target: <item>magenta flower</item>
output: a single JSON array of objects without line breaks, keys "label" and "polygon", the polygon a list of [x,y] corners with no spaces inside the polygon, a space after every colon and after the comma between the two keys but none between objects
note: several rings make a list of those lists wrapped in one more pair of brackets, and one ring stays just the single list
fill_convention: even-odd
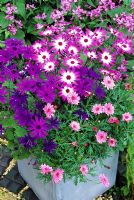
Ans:
[{"label": "magenta flower", "polygon": [[114,106],[110,103],[106,103],[103,107],[103,112],[107,115],[113,115],[114,113]]},{"label": "magenta flower", "polygon": [[74,121],[73,120],[70,124],[70,128],[71,126],[72,130],[77,131],[81,130],[80,129],[80,124],[78,122]]},{"label": "magenta flower", "polygon": [[88,172],[89,170],[87,165],[85,164],[84,164],[80,166],[80,170],[83,176],[85,176]]},{"label": "magenta flower", "polygon": [[60,183],[58,182],[62,181],[64,172],[64,170],[57,168],[59,169],[57,169],[51,173],[52,177],[52,181],[55,183]]},{"label": "magenta flower", "polygon": [[133,118],[131,114],[129,112],[125,112],[127,113],[122,114],[122,121],[127,122],[128,122],[132,121],[132,117]]},{"label": "magenta flower", "polygon": [[117,143],[116,139],[112,138],[109,138],[108,141],[108,145],[111,147],[115,147]]},{"label": "magenta flower", "polygon": [[114,65],[115,60],[113,54],[110,53],[110,50],[106,49],[104,49],[103,48],[102,53],[99,54],[100,59],[100,63],[101,61],[104,66],[109,67],[112,65]]},{"label": "magenta flower", "polygon": [[96,138],[97,142],[101,144],[106,142],[107,138],[107,133],[103,131],[99,130],[95,136],[96,136]]},{"label": "magenta flower", "polygon": [[53,171],[52,167],[48,166],[50,165],[42,164],[40,167],[41,173],[45,175],[51,173]]},{"label": "magenta flower", "polygon": [[105,187],[109,187],[110,185],[108,178],[104,175],[106,174],[100,174],[99,176],[99,180]]}]

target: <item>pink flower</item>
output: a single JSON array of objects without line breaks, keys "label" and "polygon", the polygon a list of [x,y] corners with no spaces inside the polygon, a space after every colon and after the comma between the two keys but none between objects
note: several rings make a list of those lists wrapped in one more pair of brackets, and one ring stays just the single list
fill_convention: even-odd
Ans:
[{"label": "pink flower", "polygon": [[114,113],[114,107],[111,103],[107,103],[103,106],[103,110],[105,114],[109,115],[113,115]]},{"label": "pink flower", "polygon": [[111,117],[108,119],[108,123],[113,124],[113,123],[118,124],[119,124],[119,119],[116,117]]},{"label": "pink flower", "polygon": [[103,81],[102,84],[108,89],[106,90],[113,89],[115,85],[114,83],[114,80],[108,76],[105,76]]},{"label": "pink flower", "polygon": [[103,106],[100,104],[95,104],[92,109],[92,112],[96,115],[103,113]]},{"label": "pink flower", "polygon": [[73,141],[75,142],[72,142],[72,146],[77,146],[77,141]]},{"label": "pink flower", "polygon": [[55,183],[59,183],[63,178],[64,170],[60,169],[57,169],[51,173],[52,177],[52,181]]},{"label": "pink flower", "polygon": [[71,92],[73,93],[69,93],[67,97],[67,98],[68,103],[75,104],[73,105],[78,105],[80,100],[80,98],[76,92]]},{"label": "pink flower", "polygon": [[49,103],[47,103],[47,104],[43,109],[45,113],[47,118],[49,118],[49,119],[53,117],[55,112],[54,106]]},{"label": "pink flower", "polygon": [[52,172],[53,171],[52,167],[49,166],[45,164],[42,164],[40,167],[40,169],[42,174],[48,174]]},{"label": "pink flower", "polygon": [[88,166],[85,164],[84,164],[80,166],[80,170],[83,176],[84,176],[88,173],[89,169],[88,171]]},{"label": "pink flower", "polygon": [[103,131],[99,130],[96,135],[96,139],[98,143],[102,144],[102,143],[106,142],[107,138],[107,133]]},{"label": "pink flower", "polygon": [[132,115],[128,112],[123,114],[122,115],[122,120],[126,122],[132,121]]},{"label": "pink flower", "polygon": [[70,125],[71,128],[75,131],[79,131],[80,129],[80,124],[78,122],[74,121],[72,121]]},{"label": "pink flower", "polygon": [[112,138],[109,138],[108,141],[108,145],[111,147],[115,147],[117,142],[116,139]]},{"label": "pink flower", "polygon": [[105,187],[109,187],[110,185],[108,178],[104,175],[106,174],[100,174],[99,176],[99,180]]}]

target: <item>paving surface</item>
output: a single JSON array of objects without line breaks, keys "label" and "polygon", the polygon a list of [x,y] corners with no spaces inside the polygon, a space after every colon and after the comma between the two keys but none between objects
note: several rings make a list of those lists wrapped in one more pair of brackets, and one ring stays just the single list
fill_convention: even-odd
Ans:
[{"label": "paving surface", "polygon": [[[12,158],[9,151],[6,146],[6,145],[1,144],[1,141],[0,143],[0,200],[18,200],[16,199],[25,200],[39,200],[32,190],[29,187],[23,179],[19,173],[18,168],[16,163]],[[112,200],[112,197],[99,197],[98,200],[104,199],[105,200]]]}]

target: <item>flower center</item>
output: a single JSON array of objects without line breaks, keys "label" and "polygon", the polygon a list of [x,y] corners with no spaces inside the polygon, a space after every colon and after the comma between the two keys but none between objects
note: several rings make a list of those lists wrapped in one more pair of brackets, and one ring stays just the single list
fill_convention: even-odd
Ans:
[{"label": "flower center", "polygon": [[64,43],[60,42],[58,44],[59,46],[63,46],[61,45]]},{"label": "flower center", "polygon": [[36,128],[39,129],[42,127],[39,125],[37,125]]},{"label": "flower center", "polygon": [[66,80],[68,80],[72,79],[71,78],[70,74],[69,76],[68,74],[66,78],[68,79]]},{"label": "flower center", "polygon": [[46,59],[46,56],[44,55],[41,57],[44,59]]},{"label": "flower center", "polygon": [[66,89],[66,93],[69,93],[71,91],[68,89]]},{"label": "flower center", "polygon": [[107,60],[108,58],[108,56],[103,57]]},{"label": "flower center", "polygon": [[84,42],[87,43],[88,41],[88,39],[84,39]]},{"label": "flower center", "polygon": [[71,64],[74,64],[76,62],[72,61],[71,60]]}]

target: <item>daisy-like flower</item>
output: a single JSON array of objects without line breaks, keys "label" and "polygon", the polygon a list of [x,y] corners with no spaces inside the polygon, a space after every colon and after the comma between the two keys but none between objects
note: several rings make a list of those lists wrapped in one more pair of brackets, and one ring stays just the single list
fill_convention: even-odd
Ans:
[{"label": "daisy-like flower", "polygon": [[51,173],[53,171],[52,167],[48,166],[50,165],[42,164],[40,167],[40,169],[41,173],[45,175]]},{"label": "daisy-like flower", "polygon": [[113,124],[113,123],[118,124],[119,124],[119,119],[116,117],[111,117],[108,119],[108,123]]},{"label": "daisy-like flower", "polygon": [[67,48],[67,50],[69,53],[69,54],[73,55],[77,55],[79,51],[78,47],[74,44],[69,44]]},{"label": "daisy-like flower", "polygon": [[63,100],[67,100],[66,99],[69,93],[73,93],[74,91],[74,89],[70,86],[66,85],[63,87],[61,87],[59,94],[63,99]]},{"label": "daisy-like flower", "polygon": [[34,50],[38,52],[41,48],[42,46],[43,45],[39,42],[35,42],[32,46]]},{"label": "daisy-like flower", "polygon": [[77,122],[76,121],[72,121],[70,124],[70,127],[75,131],[79,131],[80,129],[80,124]]},{"label": "daisy-like flower", "polygon": [[68,103],[75,105],[78,105],[80,101],[80,98],[76,92],[72,92],[74,93],[69,93],[69,96],[68,94],[67,99]]},{"label": "daisy-like flower", "polygon": [[84,53],[88,56],[87,57],[91,59],[92,60],[97,59],[97,55],[95,51],[87,51],[87,49]]},{"label": "daisy-like flower", "polygon": [[53,33],[51,29],[47,29],[45,30],[40,32],[39,35],[44,36],[52,35],[52,33]]},{"label": "daisy-like flower", "polygon": [[101,61],[103,65],[107,67],[111,67],[109,66],[114,65],[114,58],[113,54],[110,54],[110,50],[106,49],[104,49],[103,48],[102,53],[99,53],[100,61],[100,63]]},{"label": "daisy-like flower", "polygon": [[77,67],[75,68],[81,67],[82,63],[82,60],[80,58],[74,57],[70,57],[72,58],[66,58],[64,61],[64,65],[70,67],[70,68],[74,68]]},{"label": "daisy-like flower", "polygon": [[36,138],[43,138],[48,135],[47,131],[47,127],[46,122],[41,116],[41,118],[35,117],[35,120],[31,120],[31,124],[30,124],[28,129],[31,131],[31,135]]},{"label": "daisy-like flower", "polygon": [[52,177],[52,181],[55,183],[60,183],[58,182],[62,181],[64,172],[65,171],[61,169],[57,169],[51,173]]},{"label": "daisy-like flower", "polygon": [[131,114],[129,112],[125,112],[127,113],[122,114],[122,121],[128,122],[132,121],[132,117],[133,118]]},{"label": "daisy-like flower", "polygon": [[97,142],[101,144],[106,142],[107,138],[107,132],[106,132],[99,130],[95,136],[96,136],[96,138]]},{"label": "daisy-like flower", "polygon": [[114,83],[114,80],[110,77],[109,76],[105,76],[102,82],[102,84],[108,89],[106,90],[113,89],[115,85]]},{"label": "daisy-like flower", "polygon": [[119,36],[115,42],[114,47],[117,48],[118,51],[122,53],[126,53],[130,54],[133,50],[133,45],[132,41],[122,36],[122,38],[119,38]]},{"label": "daisy-like flower", "polygon": [[49,119],[53,117],[55,112],[54,106],[52,104],[48,103],[47,104],[43,109],[43,110],[45,113],[47,118]]},{"label": "daisy-like flower", "polygon": [[60,37],[59,37],[55,39],[54,40],[52,44],[55,50],[60,51],[61,51],[65,50],[67,46],[67,42],[64,38]]},{"label": "daisy-like flower", "polygon": [[99,180],[105,187],[109,187],[110,185],[108,178],[104,175],[106,174],[100,174],[99,176]]},{"label": "daisy-like flower", "polygon": [[91,46],[92,42],[92,38],[87,35],[82,35],[84,36],[81,36],[79,41],[80,43],[83,47],[87,47]]},{"label": "daisy-like flower", "polygon": [[64,69],[60,71],[61,76],[59,78],[61,82],[65,83],[70,85],[71,84],[76,82],[78,76],[77,73],[74,72],[70,70],[64,70]]},{"label": "daisy-like flower", "polygon": [[50,54],[48,50],[43,50],[42,52],[41,50],[37,56],[37,61],[42,64],[48,59],[50,58]]},{"label": "daisy-like flower", "polygon": [[116,139],[112,138],[109,138],[108,141],[108,145],[111,147],[115,147],[117,143]]},{"label": "daisy-like flower", "polygon": [[105,37],[106,35],[106,31],[103,29],[96,29],[93,34],[93,38],[99,40]]},{"label": "daisy-like flower", "polygon": [[54,62],[50,60],[48,61],[46,61],[42,66],[43,69],[47,72],[54,71],[55,69],[55,62]]},{"label": "daisy-like flower", "polygon": [[92,109],[92,112],[96,115],[103,113],[103,106],[100,104],[95,104]]},{"label": "daisy-like flower", "polygon": [[110,103],[106,103],[103,107],[103,112],[107,115],[113,115],[114,113],[114,106]]},{"label": "daisy-like flower", "polygon": [[89,170],[87,165],[85,164],[84,164],[80,166],[80,170],[83,176],[85,176],[88,172]]}]

